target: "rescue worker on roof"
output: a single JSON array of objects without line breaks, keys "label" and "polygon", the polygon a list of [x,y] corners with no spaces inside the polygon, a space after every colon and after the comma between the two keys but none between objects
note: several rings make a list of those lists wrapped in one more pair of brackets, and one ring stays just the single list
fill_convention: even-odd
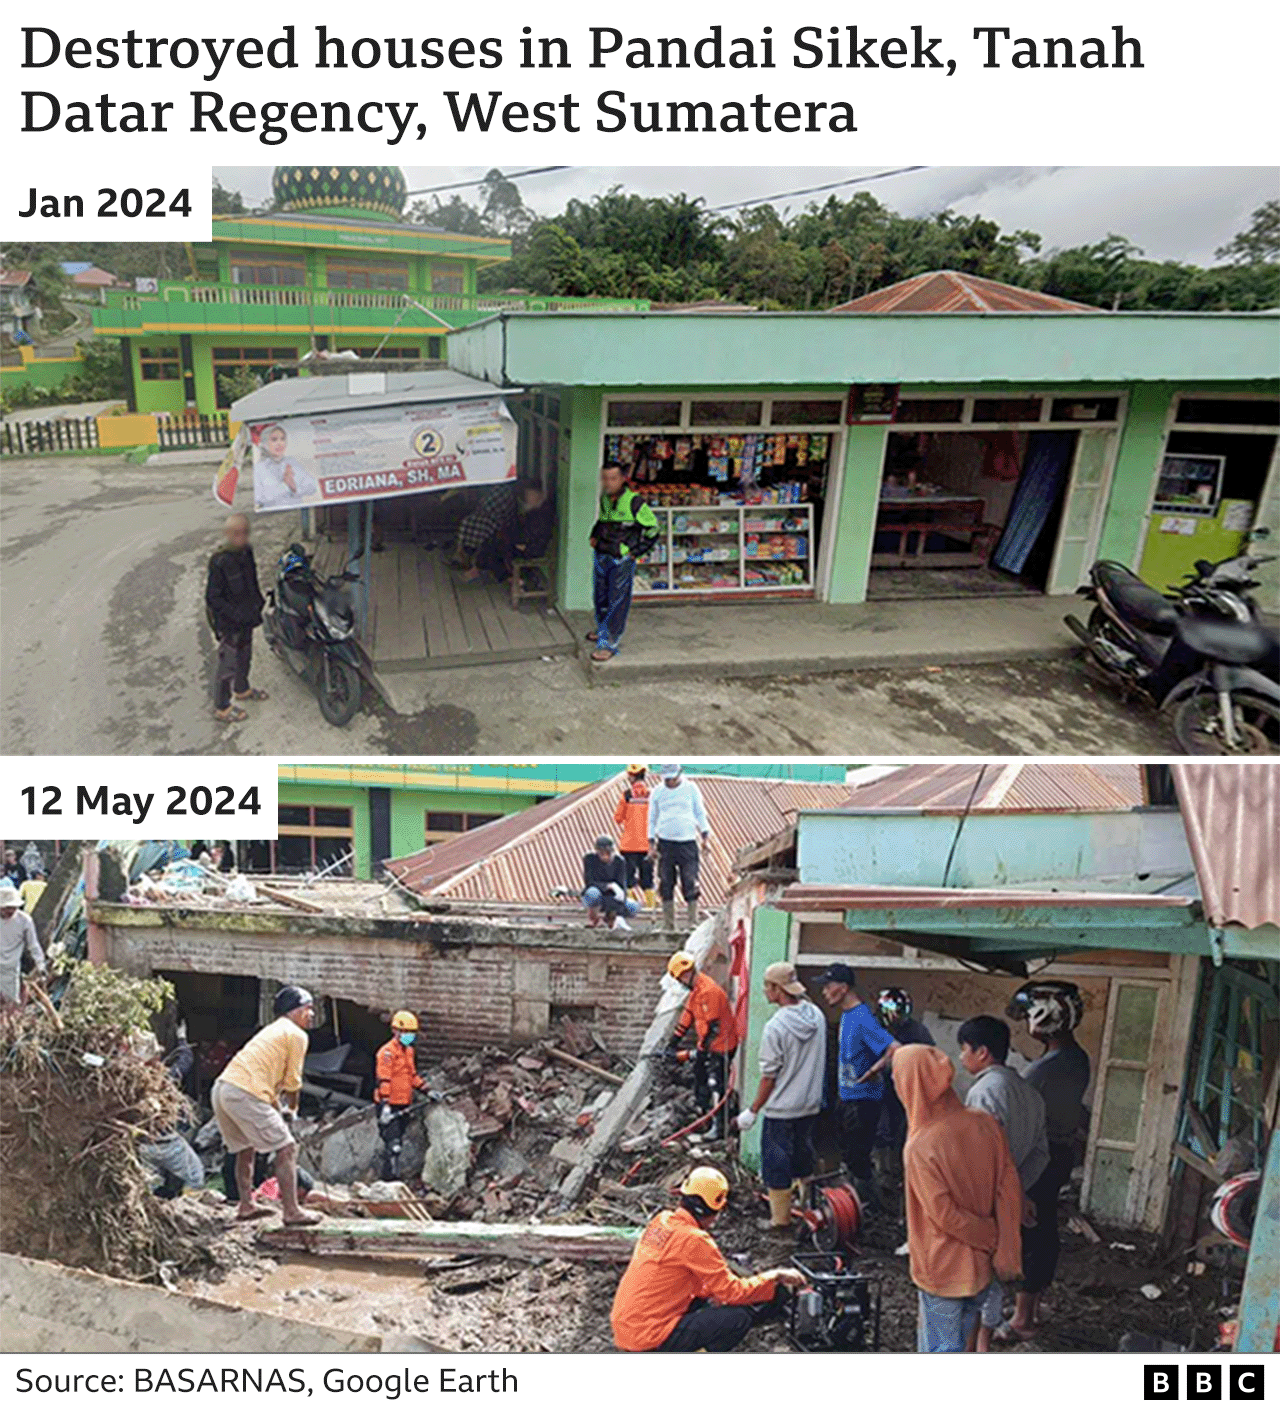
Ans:
[{"label": "rescue worker on roof", "polygon": [[804,1286],[804,1276],[795,1268],[776,1268],[745,1278],[733,1274],[709,1231],[728,1201],[729,1185],[726,1177],[713,1167],[698,1167],[681,1184],[678,1208],[657,1213],[643,1232],[616,1292],[610,1317],[615,1344],[622,1351],[721,1352],[732,1350],[778,1299],[780,1289]]},{"label": "rescue worker on roof", "polygon": [[[693,1060],[694,1092],[699,1110],[704,1113],[714,1108],[727,1092],[728,1071],[738,1043],[735,1015],[725,990],[708,975],[698,972],[693,956],[685,950],[677,950],[668,961],[668,974],[689,991],[689,996],[677,1021],[669,1050],[678,1062]],[[724,1110],[722,1106],[714,1120],[712,1134],[717,1139],[725,1134]],[[691,1051],[680,1046],[692,1028],[694,1041]]]},{"label": "rescue worker on roof", "polygon": [[419,1026],[416,1015],[408,1011],[397,1011],[391,1020],[392,1037],[377,1052],[375,1099],[379,1106],[379,1133],[384,1145],[381,1172],[382,1180],[398,1180],[403,1141],[415,1092],[427,1092],[427,1082],[418,1074],[414,1050]]},{"label": "rescue worker on roof", "polygon": [[646,908],[653,910],[655,903],[654,876],[654,860],[650,853],[648,836],[649,792],[646,764],[633,762],[626,769],[624,790],[615,809],[614,822],[619,831],[619,849],[626,866],[628,892],[641,891]]}]

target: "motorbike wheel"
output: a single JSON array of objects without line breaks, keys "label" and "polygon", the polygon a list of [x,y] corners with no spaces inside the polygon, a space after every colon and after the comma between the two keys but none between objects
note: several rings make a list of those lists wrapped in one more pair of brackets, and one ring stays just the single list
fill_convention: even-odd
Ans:
[{"label": "motorbike wheel", "polygon": [[1230,748],[1223,736],[1217,696],[1205,690],[1187,697],[1173,709],[1172,725],[1180,747],[1190,755],[1221,755],[1225,754],[1270,755],[1280,753],[1280,706],[1262,697],[1246,692],[1236,692],[1232,697],[1236,730],[1240,741],[1237,749]]},{"label": "motorbike wheel", "polygon": [[361,705],[361,678],[355,668],[347,662],[335,658],[321,663],[319,676],[316,687],[320,711],[325,720],[336,727],[344,727],[354,716]]}]

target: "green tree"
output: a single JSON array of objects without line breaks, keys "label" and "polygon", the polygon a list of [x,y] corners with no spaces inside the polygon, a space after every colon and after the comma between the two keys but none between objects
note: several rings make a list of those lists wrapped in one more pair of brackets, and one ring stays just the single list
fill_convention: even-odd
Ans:
[{"label": "green tree", "polygon": [[1280,262],[1280,199],[1272,199],[1255,209],[1245,230],[1239,232],[1225,245],[1216,250],[1215,257],[1232,265],[1254,265]]},{"label": "green tree", "polygon": [[245,213],[246,207],[241,193],[224,187],[218,178],[214,175],[212,187],[212,199],[211,210],[213,215],[239,215]]}]

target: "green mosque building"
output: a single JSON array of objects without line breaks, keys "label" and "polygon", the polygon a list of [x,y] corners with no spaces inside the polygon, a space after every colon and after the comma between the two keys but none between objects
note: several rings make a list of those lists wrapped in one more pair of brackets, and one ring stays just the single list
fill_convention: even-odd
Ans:
[{"label": "green mosque building", "polygon": [[443,360],[448,332],[498,312],[571,308],[643,308],[643,301],[546,298],[514,293],[479,293],[478,270],[511,258],[506,239],[460,234],[404,219],[408,183],[396,166],[281,166],[274,171],[272,209],[267,213],[213,216],[211,240],[187,245],[189,272],[185,278],[156,281],[155,289],[110,291],[94,315],[95,333],[120,339],[132,409],[144,413],[212,412],[230,405],[229,377],[244,368],[264,379],[297,371],[308,355],[342,352],[405,366]]}]

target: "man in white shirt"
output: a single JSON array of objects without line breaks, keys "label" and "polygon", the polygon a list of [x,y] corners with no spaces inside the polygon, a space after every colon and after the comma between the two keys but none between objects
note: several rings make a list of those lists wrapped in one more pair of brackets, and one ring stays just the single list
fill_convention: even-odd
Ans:
[{"label": "man in white shirt", "polygon": [[663,925],[668,931],[676,928],[674,899],[677,876],[686,906],[687,925],[691,931],[698,923],[700,844],[705,845],[711,833],[700,789],[693,781],[684,777],[681,764],[664,764],[660,771],[662,783],[650,796],[648,823],[650,853],[658,858],[659,893],[662,903]]},{"label": "man in white shirt", "polygon": [[32,918],[23,912],[18,891],[8,882],[0,885],[0,1004],[20,1005],[22,998],[22,980],[21,967],[24,953],[30,957],[36,973],[42,977],[45,971],[45,959]]}]

